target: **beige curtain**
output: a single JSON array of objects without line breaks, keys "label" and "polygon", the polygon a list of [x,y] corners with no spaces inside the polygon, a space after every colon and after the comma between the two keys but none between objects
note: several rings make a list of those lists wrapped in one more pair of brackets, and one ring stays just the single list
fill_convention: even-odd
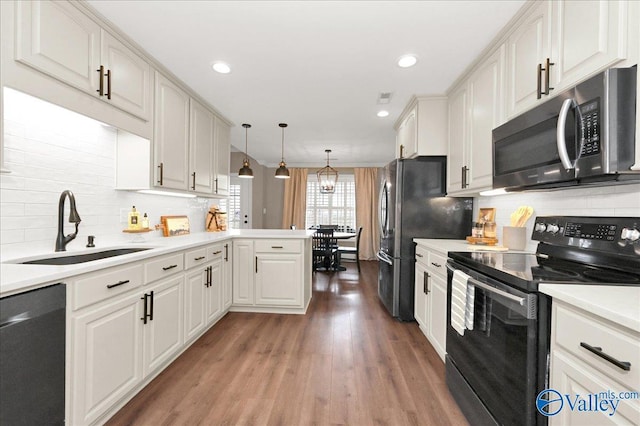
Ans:
[{"label": "beige curtain", "polygon": [[354,168],[356,199],[356,228],[363,227],[360,244],[360,248],[359,252],[361,260],[372,260],[376,259],[376,254],[379,248],[378,198],[378,168]]},{"label": "beige curtain", "polygon": [[283,229],[289,229],[291,225],[295,225],[297,229],[305,229],[306,203],[306,194],[308,169],[304,168],[289,168],[290,178],[285,180],[284,193],[283,220],[282,225]]}]

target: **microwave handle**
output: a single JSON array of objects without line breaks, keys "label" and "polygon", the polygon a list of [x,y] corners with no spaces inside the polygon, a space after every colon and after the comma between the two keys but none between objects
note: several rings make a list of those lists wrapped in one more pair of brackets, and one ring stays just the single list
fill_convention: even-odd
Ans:
[{"label": "microwave handle", "polygon": [[574,167],[569,157],[566,145],[565,134],[565,130],[567,117],[570,109],[574,102],[573,99],[566,99],[563,103],[559,114],[557,126],[557,148],[560,158],[563,167],[567,170],[573,169]]}]

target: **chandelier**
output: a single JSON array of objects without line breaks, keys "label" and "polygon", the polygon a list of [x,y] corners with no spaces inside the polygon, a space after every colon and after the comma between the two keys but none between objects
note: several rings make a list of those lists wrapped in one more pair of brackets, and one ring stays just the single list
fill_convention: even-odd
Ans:
[{"label": "chandelier", "polygon": [[327,165],[316,173],[320,187],[320,193],[334,193],[336,185],[338,178],[338,174],[337,170],[331,167],[329,163],[329,155],[332,151],[329,149],[324,150],[327,154]]}]

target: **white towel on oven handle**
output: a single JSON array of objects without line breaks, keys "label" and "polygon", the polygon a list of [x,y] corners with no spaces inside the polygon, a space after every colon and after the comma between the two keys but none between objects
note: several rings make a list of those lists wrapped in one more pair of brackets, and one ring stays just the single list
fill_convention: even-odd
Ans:
[{"label": "white towel on oven handle", "polygon": [[474,316],[475,294],[475,286],[469,282],[467,277],[466,295],[465,316],[465,328],[469,330],[474,330]]},{"label": "white towel on oven handle", "polygon": [[458,334],[463,335],[465,330],[467,313],[468,280],[470,277],[461,271],[455,270],[453,274],[452,284],[451,307],[451,313],[450,324]]}]

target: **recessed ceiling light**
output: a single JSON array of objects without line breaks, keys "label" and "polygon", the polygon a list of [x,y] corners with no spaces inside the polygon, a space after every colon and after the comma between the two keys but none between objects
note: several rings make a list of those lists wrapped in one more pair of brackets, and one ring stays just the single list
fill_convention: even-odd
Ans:
[{"label": "recessed ceiling light", "polygon": [[229,65],[223,62],[217,62],[212,65],[212,67],[215,71],[219,73],[224,74],[230,73],[231,70]]},{"label": "recessed ceiling light", "polygon": [[385,110],[382,110],[377,113],[378,118],[379,117],[387,117],[389,114],[389,112]]},{"label": "recessed ceiling light", "polygon": [[410,67],[416,64],[417,62],[417,58],[415,55],[411,54],[406,54],[408,55],[404,55],[399,58],[397,63],[399,67],[406,68]]}]

